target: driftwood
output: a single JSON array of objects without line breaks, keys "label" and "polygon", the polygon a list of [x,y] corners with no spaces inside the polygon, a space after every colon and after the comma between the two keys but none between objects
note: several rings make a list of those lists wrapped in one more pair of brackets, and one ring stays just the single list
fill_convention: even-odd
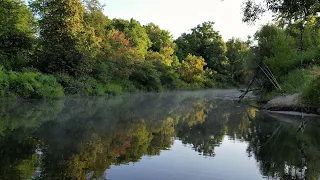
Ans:
[{"label": "driftwood", "polygon": [[255,81],[258,74],[259,70],[256,70],[256,72],[253,78],[250,82],[246,90],[247,91],[243,91],[245,92],[239,97],[238,103],[242,102],[241,101],[249,91],[254,82]]},{"label": "driftwood", "polygon": [[[261,88],[256,88],[252,89],[249,89],[248,92],[259,90],[261,90]],[[246,92],[246,90],[240,89],[239,91],[243,93],[244,92]]]},{"label": "driftwood", "polygon": [[[262,61],[261,60],[259,64],[255,63],[257,65],[254,77],[253,77],[248,86],[246,90],[241,92],[243,92],[243,93],[239,98],[238,102],[239,104],[244,97],[245,97],[248,92],[252,91],[257,90],[257,89],[258,88],[252,89],[251,88],[251,87],[256,79],[257,79],[259,72],[262,71],[263,73],[268,79],[277,90],[281,92],[282,90],[280,86],[275,77],[267,65]],[[262,90],[260,89],[258,89],[258,90]],[[263,67],[264,66],[266,67]]]}]

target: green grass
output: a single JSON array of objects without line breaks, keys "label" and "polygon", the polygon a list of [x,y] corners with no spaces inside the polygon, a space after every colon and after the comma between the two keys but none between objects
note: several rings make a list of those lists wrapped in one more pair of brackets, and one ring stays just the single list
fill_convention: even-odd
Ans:
[{"label": "green grass", "polygon": [[319,75],[320,71],[320,67],[313,67],[308,69],[304,69],[303,68],[302,73],[300,69],[297,69],[280,78],[280,85],[284,94],[290,94],[302,92],[300,91],[304,89],[310,84],[310,82],[313,80]]},{"label": "green grass", "polygon": [[311,68],[305,69],[302,72],[302,78],[301,75],[301,70],[297,69],[284,76],[280,79],[280,83],[284,94],[302,93],[301,100],[302,103],[309,106],[320,107],[320,67],[316,66]]},{"label": "green grass", "polygon": [[303,93],[302,94],[302,103],[307,104],[305,105],[316,107],[320,107],[320,76],[316,77],[318,78],[312,80],[304,89]]}]

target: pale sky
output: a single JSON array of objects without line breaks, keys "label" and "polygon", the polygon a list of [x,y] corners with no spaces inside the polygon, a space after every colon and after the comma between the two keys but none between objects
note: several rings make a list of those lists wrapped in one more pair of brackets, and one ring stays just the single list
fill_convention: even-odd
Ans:
[{"label": "pale sky", "polygon": [[129,20],[129,19],[134,18],[144,25],[148,23],[152,22],[160,26],[160,28],[170,31],[175,38],[179,37],[184,32],[189,32],[190,29],[203,22],[207,21],[211,21],[215,22],[214,28],[221,33],[224,40],[227,40],[233,37],[240,38],[245,40],[248,35],[253,35],[258,30],[261,25],[271,22],[271,14],[266,15],[253,26],[242,23],[242,17],[241,8],[243,0],[165,0],[99,0],[102,4],[106,5],[104,12],[109,18],[120,18]]}]

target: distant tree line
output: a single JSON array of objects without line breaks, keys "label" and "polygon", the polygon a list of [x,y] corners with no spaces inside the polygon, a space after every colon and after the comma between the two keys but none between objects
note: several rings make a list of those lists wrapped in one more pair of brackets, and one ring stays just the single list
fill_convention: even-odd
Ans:
[{"label": "distant tree line", "polygon": [[169,32],[152,23],[141,25],[137,20],[110,19],[103,14],[103,7],[98,0],[43,0],[30,0],[27,6],[22,0],[2,0],[0,4],[0,66],[0,91],[2,96],[20,96],[28,98],[47,98],[63,96],[67,94],[98,95],[117,94],[123,92],[148,91],[158,91],[174,89],[209,88],[220,86],[237,86],[244,83],[241,77],[245,75],[242,65],[245,56],[249,51],[248,44],[237,39],[233,39],[225,43],[220,34],[213,29],[214,22],[205,22],[192,29],[190,34],[183,33],[178,39],[174,40]]}]

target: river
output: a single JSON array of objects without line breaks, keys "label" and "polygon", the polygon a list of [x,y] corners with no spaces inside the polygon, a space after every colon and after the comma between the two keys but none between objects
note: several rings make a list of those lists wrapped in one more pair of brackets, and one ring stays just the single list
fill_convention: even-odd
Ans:
[{"label": "river", "polygon": [[130,94],[108,98],[97,97],[83,98],[71,98],[49,101],[14,101],[0,100],[0,180],[37,179],[49,180],[54,179],[97,179],[120,180],[183,180],[208,179],[227,180],[234,179],[238,180],[279,179],[318,179],[320,175],[320,120],[314,118],[308,121],[303,129],[297,132],[300,122],[307,120],[287,115],[270,114],[266,112],[260,112],[248,104],[254,103],[254,97],[244,99],[242,104],[236,103],[240,94],[237,90],[206,90],[202,91],[181,91],[161,93],[146,93]]}]

